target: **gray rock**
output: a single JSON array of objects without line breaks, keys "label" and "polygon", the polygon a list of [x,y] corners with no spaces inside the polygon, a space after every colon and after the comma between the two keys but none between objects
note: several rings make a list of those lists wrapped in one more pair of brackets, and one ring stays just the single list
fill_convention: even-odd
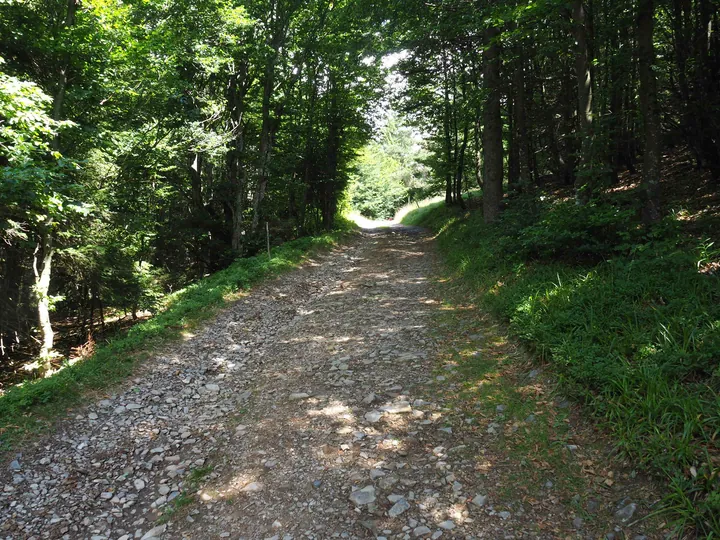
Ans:
[{"label": "gray rock", "polygon": [[351,502],[358,506],[366,505],[371,503],[376,500],[375,490],[374,486],[367,486],[359,490],[353,491],[349,497]]},{"label": "gray rock", "polygon": [[167,524],[162,524],[151,529],[141,537],[141,540],[148,540],[158,538],[164,533],[167,528]]},{"label": "gray rock", "polygon": [[388,517],[394,518],[400,515],[406,511],[410,508],[410,504],[403,498],[399,499],[388,512]]},{"label": "gray rock", "polygon": [[486,495],[478,495],[472,499],[472,503],[476,506],[481,507],[485,506],[487,504],[488,496]]},{"label": "gray rock", "polygon": [[574,528],[578,530],[582,528],[584,524],[584,520],[580,517],[575,517],[572,522]]},{"label": "gray rock", "polygon": [[292,400],[300,400],[305,399],[310,397],[311,396],[307,393],[300,392],[296,393],[292,393],[289,395],[289,399]]},{"label": "gray rock", "polygon": [[422,537],[428,535],[432,532],[427,526],[421,525],[423,526],[416,527],[413,532],[414,536],[417,537]]},{"label": "gray rock", "polygon": [[251,482],[243,487],[243,488],[239,491],[248,493],[251,492],[257,492],[262,490],[264,486],[260,483],[256,482]]},{"label": "gray rock", "polygon": [[9,466],[10,470],[18,471],[22,469],[22,467],[18,460],[15,460],[11,461]]},{"label": "gray rock", "polygon": [[498,513],[498,515],[501,519],[506,520],[510,518],[511,516],[510,512],[506,511],[502,511]]},{"label": "gray rock", "polygon": [[145,482],[141,479],[138,479],[134,480],[134,486],[137,491],[139,491],[145,488]]},{"label": "gray rock", "polygon": [[446,530],[451,530],[455,528],[456,526],[454,522],[450,520],[446,520],[438,524],[439,527]]},{"label": "gray rock", "polygon": [[220,390],[219,384],[209,383],[205,385],[205,387],[206,389],[211,392],[219,392]]},{"label": "gray rock", "polygon": [[388,406],[381,407],[381,410],[389,414],[396,414],[409,413],[413,411],[408,401],[402,401],[400,402],[394,403]]},{"label": "gray rock", "polygon": [[615,513],[615,517],[620,520],[624,522],[630,520],[633,516],[638,506],[634,503],[631,503],[624,506]]},{"label": "gray rock", "polygon": [[370,411],[364,415],[365,420],[366,420],[371,423],[375,423],[379,421],[381,418],[383,414],[381,411],[373,410],[374,411]]}]

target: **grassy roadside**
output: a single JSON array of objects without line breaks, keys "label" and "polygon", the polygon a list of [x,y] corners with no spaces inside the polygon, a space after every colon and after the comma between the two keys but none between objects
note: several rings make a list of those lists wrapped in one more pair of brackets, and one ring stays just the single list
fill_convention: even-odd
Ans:
[{"label": "grassy roadside", "polygon": [[481,212],[461,212],[438,203],[409,213],[403,223],[428,227],[438,233],[438,243],[453,274],[477,294],[476,302],[508,324],[511,332],[531,348],[542,361],[551,363],[565,390],[584,403],[610,430],[619,452],[668,481],[667,507],[680,529],[693,527],[702,537],[720,534],[720,286],[719,276],[703,271],[704,264],[719,257],[709,244],[685,238],[671,219],[649,235],[638,226],[632,206],[602,204],[580,210],[571,202],[540,203],[520,198],[510,202],[501,222],[493,226],[483,224]]},{"label": "grassy roadside", "polygon": [[156,347],[176,339],[216,313],[220,308],[237,298],[239,293],[261,280],[275,276],[298,266],[311,251],[333,247],[348,231],[339,231],[319,236],[303,238],[288,242],[272,250],[272,259],[263,253],[254,257],[239,259],[229,267],[171,295],[168,299],[164,310],[154,317],[131,328],[124,336],[118,337],[99,347],[92,357],[65,368],[50,377],[28,381],[12,388],[0,397],[0,452],[10,450],[18,440],[51,424],[54,419],[71,407],[78,404],[88,392],[104,389],[130,376],[138,362],[148,357]]}]

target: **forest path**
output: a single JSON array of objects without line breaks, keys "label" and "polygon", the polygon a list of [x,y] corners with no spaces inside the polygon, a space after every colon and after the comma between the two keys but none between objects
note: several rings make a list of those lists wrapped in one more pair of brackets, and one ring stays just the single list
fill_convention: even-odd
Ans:
[{"label": "forest path", "polygon": [[61,422],[56,433],[31,446],[3,472],[4,490],[0,496],[0,538],[89,538],[93,539],[168,538],[294,539],[305,538],[599,538],[623,538],[628,525],[646,509],[644,485],[610,466],[600,451],[583,442],[594,437],[565,401],[554,399],[543,386],[541,374],[516,359],[517,352],[497,327],[468,306],[444,304],[439,300],[442,285],[433,280],[438,265],[432,240],[417,229],[392,228],[367,232],[331,252],[317,255],[300,269],[263,284],[223,312],[196,335],[147,361],[133,382]]}]

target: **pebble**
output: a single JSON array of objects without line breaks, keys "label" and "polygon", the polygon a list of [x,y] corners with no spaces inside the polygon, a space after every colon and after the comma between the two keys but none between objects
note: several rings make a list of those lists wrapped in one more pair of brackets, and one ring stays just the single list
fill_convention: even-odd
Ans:
[{"label": "pebble", "polygon": [[486,505],[487,503],[488,497],[485,495],[478,495],[472,499],[472,503],[478,507],[482,507]]},{"label": "pebble", "polygon": [[375,490],[374,486],[367,486],[361,489],[353,491],[349,497],[351,502],[358,506],[366,505],[371,503],[376,500]]},{"label": "pebble", "polygon": [[412,412],[412,408],[408,402],[397,402],[399,403],[394,403],[388,406],[382,407],[381,410],[389,414],[396,414],[407,413]]},{"label": "pebble", "polygon": [[388,517],[394,518],[400,515],[406,511],[410,508],[410,504],[403,498],[402,498],[395,503],[388,512]]},{"label": "pebble", "polygon": [[141,540],[148,540],[158,538],[165,532],[167,528],[167,524],[163,524],[155,527],[151,529],[141,537]]},{"label": "pebble", "polygon": [[624,506],[615,513],[615,517],[620,520],[624,522],[630,520],[633,516],[638,506],[634,503],[631,503]]}]

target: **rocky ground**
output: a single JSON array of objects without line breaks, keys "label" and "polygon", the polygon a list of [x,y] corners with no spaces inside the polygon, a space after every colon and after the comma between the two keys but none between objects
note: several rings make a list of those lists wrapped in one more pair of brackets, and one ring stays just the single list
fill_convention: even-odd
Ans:
[{"label": "rocky ground", "polygon": [[291,539],[310,538],[661,538],[660,525],[639,519],[650,512],[656,500],[650,485],[607,455],[601,438],[567,401],[554,395],[544,374],[528,365],[496,325],[460,302],[442,302],[447,284],[436,283],[437,263],[432,241],[418,230],[396,229],[366,233],[332,252],[317,256],[298,270],[257,287],[199,332],[145,363],[133,381],[60,421],[55,432],[28,446],[3,468],[0,501],[0,538],[132,539],[171,538]]}]

